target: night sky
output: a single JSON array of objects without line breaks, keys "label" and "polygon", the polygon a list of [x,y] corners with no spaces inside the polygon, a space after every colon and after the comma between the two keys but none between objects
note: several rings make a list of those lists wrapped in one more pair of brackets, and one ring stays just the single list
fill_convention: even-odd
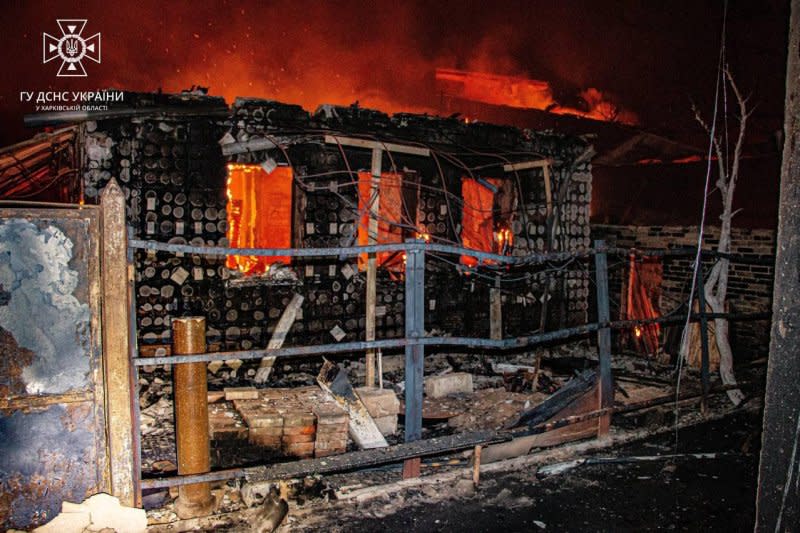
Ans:
[{"label": "night sky", "polygon": [[[265,97],[300,104],[313,111],[319,103],[349,104],[355,102],[389,111],[437,111],[439,102],[433,75],[437,66],[523,76],[550,82],[560,100],[567,101],[584,88],[593,87],[638,116],[642,127],[679,134],[695,129],[689,108],[690,98],[709,108],[714,86],[723,10],[723,1],[498,1],[307,1],[239,2],[231,0],[163,2],[148,0],[134,2],[32,1],[5,2],[0,26],[4,72],[0,84],[0,145],[16,141],[35,133],[22,128],[22,114],[33,111],[33,104],[19,104],[19,92],[108,88],[177,91],[196,85],[209,86],[211,94],[222,95],[230,102],[236,95]],[[788,2],[775,0],[729,1],[727,56],[741,87],[759,104],[752,138],[764,137],[781,128],[788,24]],[[102,64],[85,62],[89,77],[80,79],[56,78],[57,62],[42,64],[42,32],[57,34],[56,18],[87,18],[86,35],[102,32]]]}]

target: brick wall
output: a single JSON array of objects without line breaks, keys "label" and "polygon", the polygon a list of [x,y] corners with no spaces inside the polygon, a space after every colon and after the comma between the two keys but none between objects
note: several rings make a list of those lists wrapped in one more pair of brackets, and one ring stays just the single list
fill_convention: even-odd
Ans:
[{"label": "brick wall", "polygon": [[[605,239],[609,246],[664,249],[697,246],[698,226],[629,226],[592,224],[592,235],[594,239]],[[762,312],[771,310],[774,271],[772,266],[741,264],[732,263],[729,278],[728,300],[731,312]],[[692,257],[663,258],[662,294],[658,305],[663,315],[687,303],[691,283]],[[769,345],[769,320],[747,322],[731,322],[731,342],[735,352],[751,357],[765,355]],[[775,253],[775,231],[768,229],[746,229],[734,228],[732,236],[732,252],[756,258],[768,259]],[[621,277],[624,273],[623,268],[618,267],[610,275],[612,299],[621,297]],[[704,249],[714,249],[718,243],[719,227],[707,227],[705,231]],[[704,260],[704,272],[708,273],[712,264],[712,260]]]}]

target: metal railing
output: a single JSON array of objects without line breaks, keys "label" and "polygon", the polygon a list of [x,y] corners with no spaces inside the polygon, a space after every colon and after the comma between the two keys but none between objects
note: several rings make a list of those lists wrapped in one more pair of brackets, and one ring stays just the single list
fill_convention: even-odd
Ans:
[{"label": "metal railing", "polygon": [[[407,256],[405,267],[405,333],[402,338],[268,349],[245,350],[152,357],[139,357],[136,351],[135,292],[131,289],[131,340],[134,383],[138,383],[138,368],[142,366],[221,361],[236,359],[244,360],[271,357],[287,358],[401,347],[405,349],[405,441],[408,446],[421,438],[422,419],[424,355],[426,346],[456,346],[502,350],[517,349],[598,332],[599,382],[600,392],[597,410],[590,418],[599,418],[598,432],[607,432],[613,405],[610,330],[650,324],[676,324],[685,322],[687,317],[659,317],[651,319],[614,321],[610,320],[607,254],[628,255],[632,253],[654,256],[693,257],[697,250],[684,249],[664,250],[637,250],[606,247],[603,240],[595,241],[594,249],[569,252],[533,253],[523,256],[506,256],[449,245],[427,243],[421,240],[408,240],[404,243],[346,247],[282,249],[239,248],[172,244],[129,238],[128,243],[128,261],[133,269],[135,249],[177,254],[312,257],[334,257],[339,259],[383,252],[405,252]],[[424,332],[425,262],[428,252],[474,257],[479,260],[511,265],[532,265],[594,256],[598,322],[507,339],[435,336],[426,336]],[[411,447],[398,455],[396,461],[427,455],[440,451],[469,448],[477,444],[508,440],[509,436],[499,437],[497,432],[476,432],[471,438],[451,439],[445,444]],[[151,488],[241,477],[253,469],[230,469],[225,471],[142,480],[140,469],[137,488]],[[708,377],[707,321],[712,318],[751,320],[769,318],[770,313],[706,313],[704,306],[699,313],[692,313],[688,320],[701,323],[704,348],[702,358],[703,397],[709,392]],[[138,385],[134,389],[132,402],[136,416],[134,432],[137,464],[141,466]],[[702,251],[703,257],[723,257],[735,261],[762,263],[766,260]],[[372,465],[374,460],[359,460],[355,456],[353,461],[341,460],[352,467]],[[294,461],[310,469],[315,460]],[[556,424],[545,431],[564,426]],[[362,453],[351,452],[345,456]],[[326,462],[336,458],[326,457]]]}]

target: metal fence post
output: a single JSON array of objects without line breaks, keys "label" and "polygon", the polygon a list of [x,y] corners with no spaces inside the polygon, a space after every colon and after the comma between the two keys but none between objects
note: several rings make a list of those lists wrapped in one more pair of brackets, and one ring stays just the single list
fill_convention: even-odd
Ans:
[{"label": "metal fence post", "polygon": [[706,305],[704,289],[704,279],[701,255],[698,259],[699,263],[697,271],[697,282],[700,324],[701,358],[701,371],[702,393],[701,411],[705,414],[707,407],[707,397],[710,383],[709,368],[708,321],[706,311]]},{"label": "metal fence post", "polygon": [[[207,365],[203,363],[185,363],[176,365],[173,370],[176,448],[177,454],[179,475],[208,473],[210,469],[210,451],[207,394]],[[206,349],[206,322],[204,317],[186,317],[173,319],[172,325],[173,343],[173,353],[177,355],[197,353],[204,353]],[[209,515],[215,504],[215,499],[211,492],[210,483],[206,482],[181,486],[176,504],[176,512],[181,519]]]},{"label": "metal fence post", "polygon": [[[598,322],[600,326],[598,332],[599,369],[600,373],[599,388],[599,409],[613,407],[613,385],[611,371],[611,330],[608,325],[610,321],[607,258],[605,240],[597,240],[594,242],[595,248],[596,288],[598,311]],[[598,418],[598,437],[608,436],[610,424],[610,414]]]},{"label": "metal fence post", "polygon": [[[415,341],[424,335],[424,292],[425,250],[418,245],[407,249],[405,273],[405,336],[408,342],[405,348],[405,443],[421,439],[422,419],[424,355],[424,346]],[[416,477],[420,474],[420,458],[415,458],[404,461],[403,478]],[[405,241],[410,244],[419,244],[419,241],[411,239]]]}]

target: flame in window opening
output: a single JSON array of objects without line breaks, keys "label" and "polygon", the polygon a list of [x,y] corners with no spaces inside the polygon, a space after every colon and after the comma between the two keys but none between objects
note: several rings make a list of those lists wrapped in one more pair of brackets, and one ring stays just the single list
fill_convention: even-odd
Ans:
[{"label": "flame in window opening", "polygon": [[501,228],[493,233],[496,246],[496,252],[501,255],[505,255],[510,249],[513,244],[513,234],[509,228]]},{"label": "flame in window opening", "polygon": [[[291,169],[287,167],[278,167],[268,174],[261,165],[231,163],[227,165],[228,175],[226,184],[228,228],[227,235],[231,247],[240,248],[265,248],[282,249],[291,247],[292,199],[293,178]],[[229,255],[226,260],[226,266],[246,274],[259,274],[268,272],[272,264],[279,262],[289,264],[291,261],[289,256],[272,256],[266,257],[239,255]]]}]

